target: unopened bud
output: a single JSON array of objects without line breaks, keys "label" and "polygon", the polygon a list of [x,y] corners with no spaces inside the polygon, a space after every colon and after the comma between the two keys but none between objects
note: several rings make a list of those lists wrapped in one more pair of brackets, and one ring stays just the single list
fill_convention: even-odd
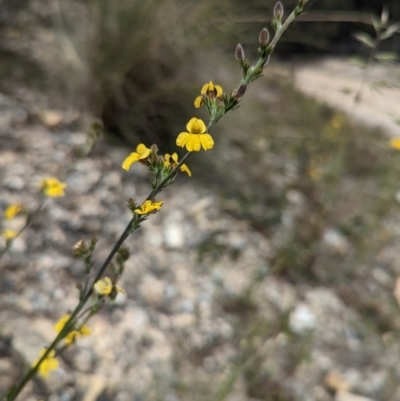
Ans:
[{"label": "unopened bud", "polygon": [[73,247],[73,252],[75,256],[79,257],[84,255],[87,251],[87,245],[84,240],[79,240]]},{"label": "unopened bud", "polygon": [[127,205],[130,210],[133,211],[138,207],[134,199],[130,198],[129,197],[128,203]]},{"label": "unopened bud", "polygon": [[245,61],[245,55],[244,50],[241,44],[238,44],[235,49],[235,57],[238,62],[241,63]]},{"label": "unopened bud", "polygon": [[269,40],[269,32],[267,28],[263,28],[260,33],[259,37],[259,41],[262,47],[264,47],[268,44]]},{"label": "unopened bud", "polygon": [[236,89],[232,95],[232,96],[234,99],[239,100],[243,97],[247,90],[247,84],[242,83],[237,90]]},{"label": "unopened bud", "polygon": [[274,18],[280,21],[283,17],[284,9],[283,5],[279,0],[275,5],[273,12]]}]

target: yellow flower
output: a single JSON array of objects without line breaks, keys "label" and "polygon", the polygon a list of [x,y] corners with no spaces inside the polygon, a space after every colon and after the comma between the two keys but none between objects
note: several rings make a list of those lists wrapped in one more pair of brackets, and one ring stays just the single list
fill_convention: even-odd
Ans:
[{"label": "yellow flower", "polygon": [[212,81],[209,82],[204,85],[203,86],[201,90],[201,94],[212,95],[213,95],[216,97],[221,97],[223,92],[223,91],[222,87],[218,85],[214,85]]},{"label": "yellow flower", "polygon": [[[205,95],[209,98],[211,99],[220,98],[222,97],[223,91],[222,87],[218,85],[214,85],[212,81],[209,81],[211,82],[204,84],[201,90],[201,95]],[[201,96],[197,96],[194,102],[194,106],[199,109],[203,104],[203,97]]]},{"label": "yellow flower", "polygon": [[176,142],[177,146],[184,147],[189,151],[200,151],[202,146],[204,150],[208,150],[213,148],[214,144],[213,138],[206,132],[207,130],[205,123],[200,119],[192,118],[188,123],[186,127],[189,132],[183,132],[178,135]]},{"label": "yellow flower", "polygon": [[10,241],[17,237],[18,233],[17,231],[9,229],[5,229],[2,234],[4,238],[8,241]]},{"label": "yellow flower", "polygon": [[[106,296],[111,294],[112,293],[114,289],[118,292],[124,294],[125,294],[125,292],[123,288],[122,288],[117,284],[113,283],[111,279],[110,278],[106,276],[103,280],[99,280],[94,284],[94,288],[98,295],[102,296]],[[113,295],[116,295],[115,291]]]},{"label": "yellow flower", "polygon": [[144,202],[141,207],[134,210],[135,213],[141,215],[149,214],[158,210],[162,207],[163,201],[158,202],[154,202],[150,200],[148,200]]},{"label": "yellow flower", "polygon": [[[43,377],[47,377],[51,371],[56,370],[59,366],[59,362],[55,357],[55,350],[51,350],[47,356],[41,363],[38,369],[38,373]],[[46,351],[46,349],[42,349],[40,353],[40,357],[42,357]],[[31,366],[35,366],[39,360],[38,358]]]},{"label": "yellow flower", "polygon": [[107,276],[103,278],[105,279],[99,280],[94,284],[94,288],[98,295],[104,296],[108,295],[112,292],[113,286],[112,280],[108,277]]},{"label": "yellow flower", "polygon": [[[164,167],[173,169],[178,163],[178,156],[176,152],[171,155],[167,154],[165,154],[164,159],[165,159],[164,163]],[[180,166],[180,171],[188,173],[189,178],[192,174],[190,170],[187,166],[188,165],[184,164]],[[171,161],[172,158],[172,163]]]},{"label": "yellow flower", "polygon": [[400,138],[392,138],[391,140],[390,138],[389,145],[390,147],[397,150],[400,150]]},{"label": "yellow flower", "polygon": [[140,160],[144,160],[145,159],[150,155],[151,151],[152,150],[148,148],[143,144],[139,144],[136,149],[136,152],[131,153],[123,162],[122,164],[122,168],[127,171],[128,171],[131,166],[131,165]]},{"label": "yellow flower", "polygon": [[[64,339],[66,344],[70,344],[74,342],[78,338],[85,335],[90,335],[91,331],[89,327],[85,325],[80,328],[81,329],[76,329],[72,330],[66,335]],[[70,314],[66,314],[58,320],[54,326],[55,332],[60,333],[69,319],[71,315]]]},{"label": "yellow flower", "polygon": [[64,189],[68,186],[64,183],[55,178],[47,178],[41,181],[40,189],[41,189],[47,197],[61,197],[65,195]]},{"label": "yellow flower", "polygon": [[12,204],[8,206],[4,212],[4,218],[7,219],[12,219],[18,215],[21,212],[22,208],[21,204]]}]

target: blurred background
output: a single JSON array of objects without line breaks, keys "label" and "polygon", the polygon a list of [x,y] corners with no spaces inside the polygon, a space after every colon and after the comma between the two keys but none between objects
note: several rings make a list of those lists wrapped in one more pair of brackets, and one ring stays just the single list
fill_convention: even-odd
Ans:
[{"label": "blurred background", "polygon": [[[400,31],[368,47],[354,37],[361,32],[375,38],[371,15],[379,19],[385,6],[390,25],[400,21],[399,0],[310,0],[309,12],[294,22],[280,41],[264,75],[250,87],[239,109],[223,118],[213,132],[216,148],[189,160],[193,178],[180,180],[165,192],[163,212],[150,218],[128,246],[133,254],[122,283],[128,295],[93,319],[93,335],[63,354],[62,368],[46,381],[37,380],[27,391],[24,399],[79,400],[236,400],[395,401],[400,399],[399,336],[400,266],[399,248],[400,154],[388,145],[389,137],[400,136],[400,70],[395,55],[400,56]],[[240,72],[234,57],[234,48],[240,41],[249,59],[256,62],[259,30],[270,24],[275,1],[91,0],[0,0],[0,150],[1,208],[19,200],[36,207],[35,177],[51,174],[65,179],[71,195],[52,203],[0,262],[0,387],[6,388],[52,337],[52,323],[77,301],[73,283],[83,278],[83,268],[71,256],[72,244],[96,234],[104,241],[97,257],[101,261],[130,218],[124,206],[128,198],[147,196],[146,174],[140,165],[127,175],[119,168],[122,161],[140,142],[157,144],[162,153],[176,151],[175,138],[193,115],[207,120],[206,110],[194,110],[193,102],[204,83],[211,80],[229,93],[239,84]],[[93,121],[102,121],[105,135],[90,157],[76,162],[69,150],[83,143]],[[297,2],[284,1],[287,16]]]}]

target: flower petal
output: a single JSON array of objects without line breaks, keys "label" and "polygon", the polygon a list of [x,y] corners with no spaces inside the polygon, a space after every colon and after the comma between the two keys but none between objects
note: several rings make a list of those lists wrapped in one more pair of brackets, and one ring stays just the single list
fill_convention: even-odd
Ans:
[{"label": "flower petal", "polygon": [[223,90],[221,86],[217,85],[214,86],[214,87],[216,91],[217,95],[217,97],[221,97],[223,93]]},{"label": "flower petal", "polygon": [[200,119],[198,119],[194,117],[188,122],[187,127],[188,130],[190,134],[194,134],[198,135],[199,134],[203,134],[207,129],[205,123]]},{"label": "flower petal", "polygon": [[196,152],[200,151],[201,147],[200,135],[191,134],[187,142],[186,146],[187,150],[192,151],[196,151]]},{"label": "flower petal", "polygon": [[197,96],[194,102],[194,104],[195,108],[199,108],[203,105],[203,101],[202,96]]},{"label": "flower petal", "polygon": [[139,144],[136,150],[139,155],[139,159],[143,159],[147,158],[150,154],[151,153],[151,149],[147,148],[144,144]]},{"label": "flower petal", "polygon": [[201,94],[206,94],[207,92],[210,88],[210,86],[213,87],[213,85],[212,81],[209,81],[209,83],[204,84],[201,90]]},{"label": "flower petal", "polygon": [[180,167],[180,171],[182,172],[186,172],[189,177],[193,176],[192,175],[192,174],[190,170],[187,166],[188,165],[184,164]]},{"label": "flower petal", "polygon": [[185,132],[183,132],[179,134],[176,141],[177,146],[179,146],[183,148],[185,145],[189,136],[189,133]]},{"label": "flower petal", "polygon": [[138,161],[140,157],[138,153],[134,152],[133,152],[126,158],[125,159],[122,164],[122,168],[127,171],[128,171],[132,164],[133,164]]},{"label": "flower petal", "polygon": [[213,148],[214,146],[214,141],[210,134],[206,133],[207,134],[200,135],[201,144],[204,150],[208,150]]}]

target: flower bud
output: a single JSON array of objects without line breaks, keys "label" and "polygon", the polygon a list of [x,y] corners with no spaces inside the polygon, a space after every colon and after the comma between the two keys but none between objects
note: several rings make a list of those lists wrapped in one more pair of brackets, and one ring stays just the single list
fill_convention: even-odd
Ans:
[{"label": "flower bud", "polygon": [[75,256],[80,257],[86,254],[87,250],[87,245],[85,241],[81,240],[80,239],[73,247],[73,252]]},{"label": "flower bud", "polygon": [[275,5],[273,12],[274,18],[280,21],[283,17],[284,9],[283,5],[279,0]]},{"label": "flower bud", "polygon": [[237,90],[236,89],[232,95],[232,98],[236,99],[234,100],[239,100],[243,97],[247,90],[247,84],[243,83],[242,83]]},{"label": "flower bud", "polygon": [[260,33],[259,37],[259,41],[262,47],[264,47],[268,44],[269,38],[269,32],[267,28],[263,28]]},{"label": "flower bud", "polygon": [[241,44],[238,44],[235,49],[235,57],[238,62],[241,63],[245,61],[245,55],[244,50]]}]

